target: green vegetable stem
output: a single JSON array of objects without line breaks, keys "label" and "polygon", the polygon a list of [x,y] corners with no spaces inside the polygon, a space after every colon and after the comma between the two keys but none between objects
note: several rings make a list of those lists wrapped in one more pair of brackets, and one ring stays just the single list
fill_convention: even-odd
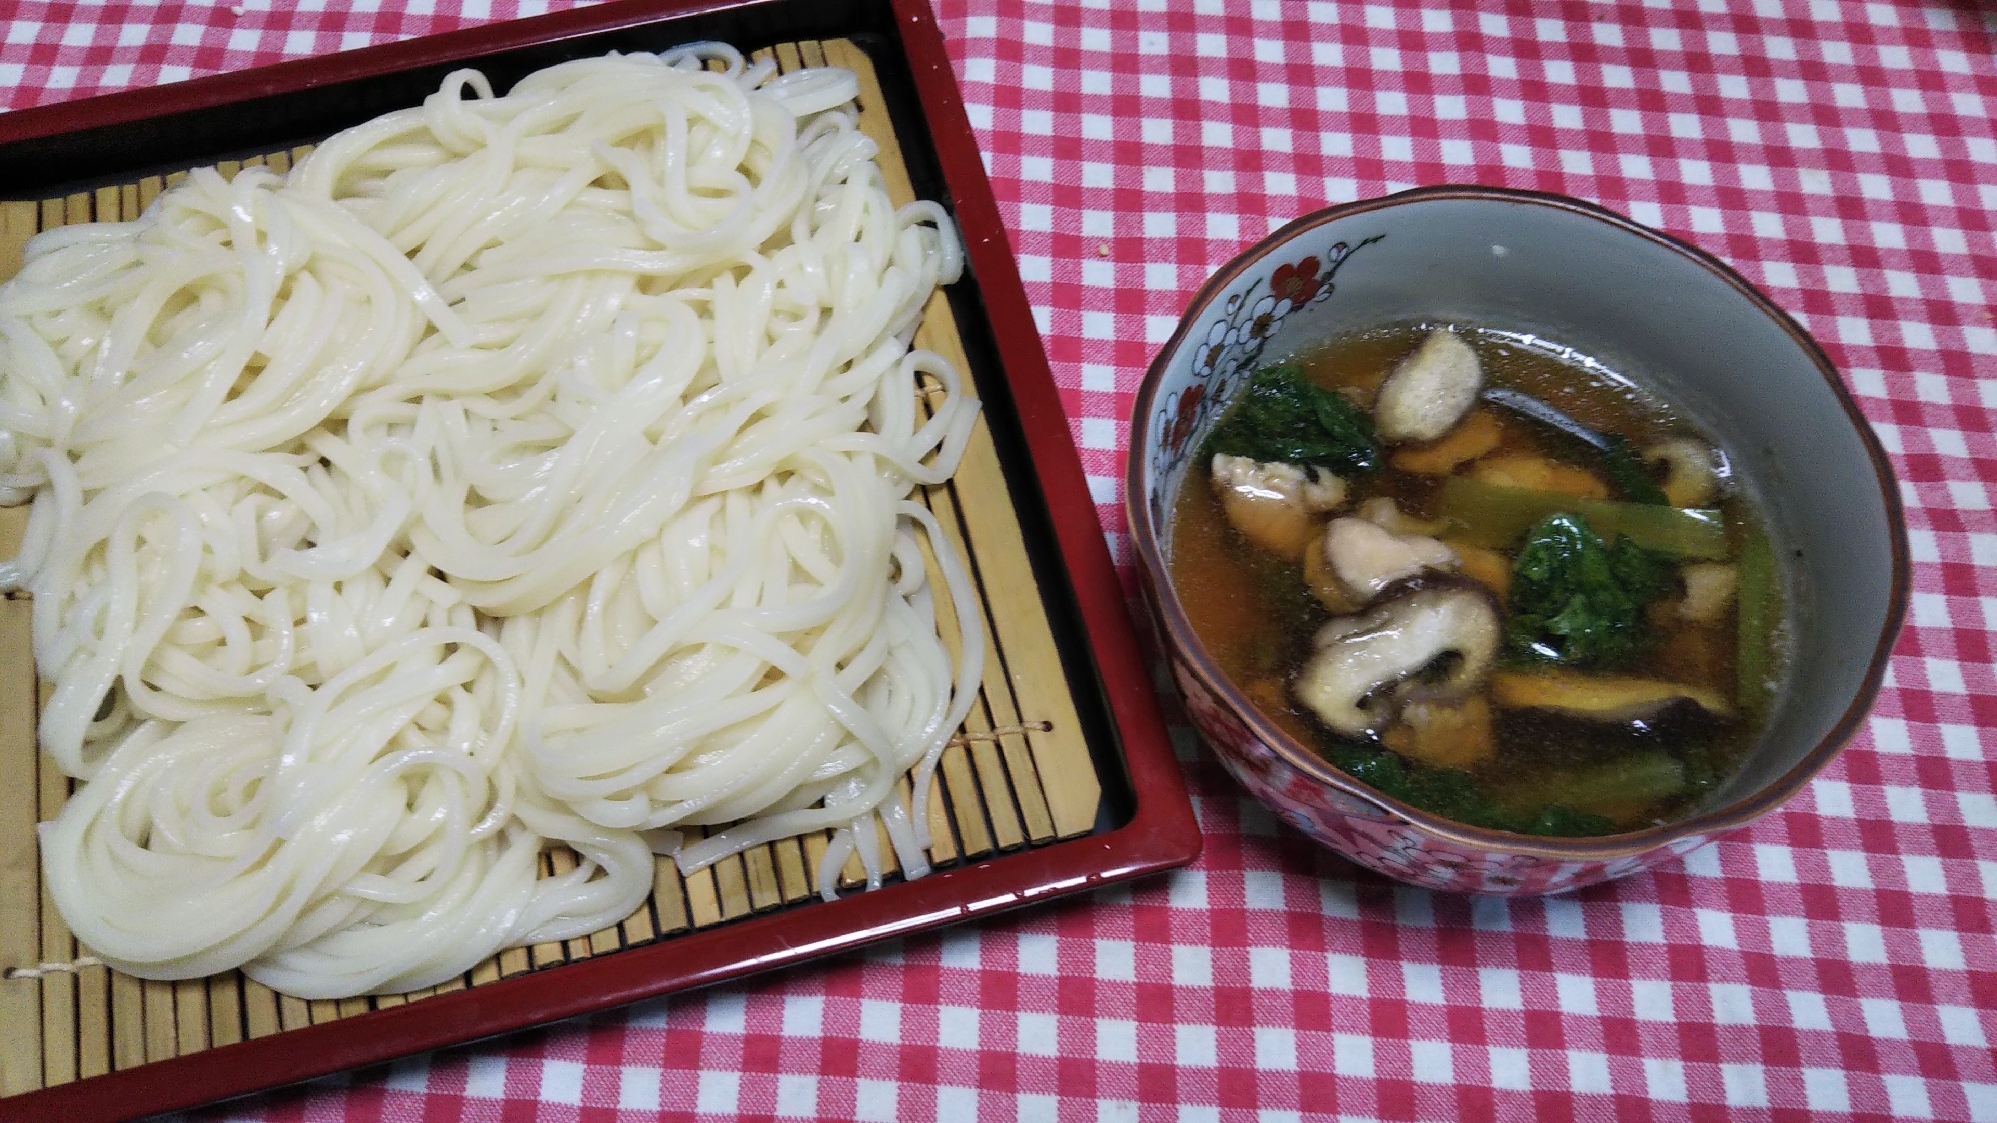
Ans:
[{"label": "green vegetable stem", "polygon": [[1617,433],[1600,433],[1584,425],[1543,401],[1510,387],[1492,387],[1483,392],[1484,399],[1537,423],[1558,453],[1592,466],[1597,460],[1620,496],[1631,503],[1665,505],[1669,501],[1627,438]]},{"label": "green vegetable stem", "polygon": [[1678,758],[1662,750],[1632,752],[1581,767],[1551,771],[1497,795],[1500,803],[1514,807],[1517,800],[1527,805],[1548,804],[1596,813],[1602,810],[1642,807],[1687,791],[1686,767]]},{"label": "green vegetable stem", "polygon": [[1257,371],[1207,441],[1203,456],[1234,455],[1261,461],[1321,467],[1341,476],[1365,475],[1379,471],[1383,464],[1369,417],[1344,397],[1308,382],[1294,365],[1277,365]]},{"label": "green vegetable stem", "polygon": [[1721,560],[1729,556],[1726,530],[1721,511],[1578,498],[1558,493],[1493,484],[1463,475],[1447,479],[1439,493],[1438,512],[1463,528],[1451,536],[1469,544],[1496,549],[1511,549],[1526,531],[1552,514],[1566,512],[1581,516],[1602,536],[1622,536],[1637,546],[1679,559]]},{"label": "green vegetable stem", "polygon": [[1772,694],[1770,679],[1771,647],[1777,611],[1777,578],[1773,553],[1767,538],[1751,529],[1741,551],[1738,578],[1738,701],[1742,711],[1755,721],[1765,717]]}]

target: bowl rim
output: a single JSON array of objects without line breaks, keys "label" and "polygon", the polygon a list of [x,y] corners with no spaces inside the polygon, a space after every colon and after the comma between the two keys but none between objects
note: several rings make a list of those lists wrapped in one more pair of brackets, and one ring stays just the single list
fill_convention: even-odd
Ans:
[{"label": "bowl rim", "polygon": [[[1646,226],[1598,204],[1554,193],[1477,185],[1446,184],[1418,188],[1322,208],[1287,223],[1232,258],[1193,294],[1173,333],[1154,356],[1134,396],[1125,486],[1125,511],[1149,600],[1167,635],[1162,637],[1259,740],[1291,767],[1314,780],[1457,845],[1483,851],[1566,861],[1604,861],[1643,855],[1691,836],[1710,836],[1735,829],[1771,811],[1793,797],[1849,743],[1875,703],[1910,600],[1910,556],[1903,509],[1896,478],[1882,445],[1824,349],[1798,322],[1727,263],[1696,245]],[[1246,699],[1210,658],[1173,593],[1148,502],[1139,500],[1157,393],[1167,367],[1195,325],[1194,321],[1226,287],[1277,249],[1320,225],[1405,204],[1445,200],[1472,200],[1549,208],[1608,225],[1681,255],[1722,282],[1786,333],[1817,369],[1871,458],[1887,520],[1892,567],[1884,622],[1858,689],[1834,726],[1789,770],[1741,799],[1682,820],[1627,833],[1589,838],[1548,839],[1457,823],[1409,805],[1343,773],[1289,735]]]}]

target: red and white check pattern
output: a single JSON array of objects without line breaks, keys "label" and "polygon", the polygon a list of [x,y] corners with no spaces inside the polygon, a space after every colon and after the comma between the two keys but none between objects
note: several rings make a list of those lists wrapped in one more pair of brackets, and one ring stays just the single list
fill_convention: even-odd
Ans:
[{"label": "red and white check pattern", "polygon": [[[1396,887],[1324,853],[1243,799],[1181,729],[1208,847],[1199,867],[1174,877],[855,957],[214,1110],[204,1120],[645,1120],[662,1113],[906,1120],[1595,1119],[1997,1119],[1997,777],[1989,747],[1997,737],[1997,515],[1997,330],[1989,303],[1997,278],[1997,16],[1972,3],[1720,0],[1440,6],[1311,2],[941,0],[939,13],[1112,544],[1126,563],[1120,489],[1130,398],[1144,366],[1206,274],[1273,226],[1319,205],[1437,181],[1478,182],[1569,192],[1687,237],[1735,263],[1815,332],[1845,372],[1901,472],[1916,565],[1913,615],[1874,718],[1850,751],[1789,808],[1671,868],[1558,901],[1467,900]],[[21,107],[533,13],[547,3],[340,0],[159,5],[15,1],[0,49],[0,99]]]}]

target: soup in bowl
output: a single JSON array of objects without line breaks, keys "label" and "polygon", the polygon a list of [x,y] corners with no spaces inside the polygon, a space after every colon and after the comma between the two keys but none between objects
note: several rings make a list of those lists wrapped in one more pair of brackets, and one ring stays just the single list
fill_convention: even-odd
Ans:
[{"label": "soup in bowl", "polygon": [[1361,863],[1421,885],[1476,892],[1556,892],[1619,876],[1689,849],[1780,804],[1829,761],[1854,732],[1876,692],[1907,598],[1906,539],[1886,459],[1820,347],[1737,274],[1699,251],[1573,199],[1481,188],[1432,188],[1321,211],[1282,229],[1223,269],[1200,293],[1139,389],[1127,496],[1146,594],[1187,710],[1231,773],[1289,823]]}]

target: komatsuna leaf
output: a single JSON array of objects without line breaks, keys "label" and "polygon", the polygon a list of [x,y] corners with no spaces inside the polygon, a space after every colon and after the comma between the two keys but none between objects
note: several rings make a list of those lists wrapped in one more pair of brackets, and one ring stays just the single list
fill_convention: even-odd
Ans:
[{"label": "komatsuna leaf", "polygon": [[1383,466],[1369,417],[1344,397],[1310,383],[1295,366],[1277,365],[1258,370],[1206,441],[1205,456],[1226,455],[1243,456],[1257,461],[1290,463],[1303,467],[1321,467],[1339,476],[1371,475]]},{"label": "komatsuna leaf", "polygon": [[1667,559],[1619,538],[1607,546],[1580,516],[1561,513],[1548,516],[1529,533],[1515,560],[1510,593],[1512,616],[1507,626],[1507,653],[1517,659],[1585,668],[1611,668],[1629,665],[1641,654],[1649,637],[1643,611],[1670,589],[1674,571]]}]

